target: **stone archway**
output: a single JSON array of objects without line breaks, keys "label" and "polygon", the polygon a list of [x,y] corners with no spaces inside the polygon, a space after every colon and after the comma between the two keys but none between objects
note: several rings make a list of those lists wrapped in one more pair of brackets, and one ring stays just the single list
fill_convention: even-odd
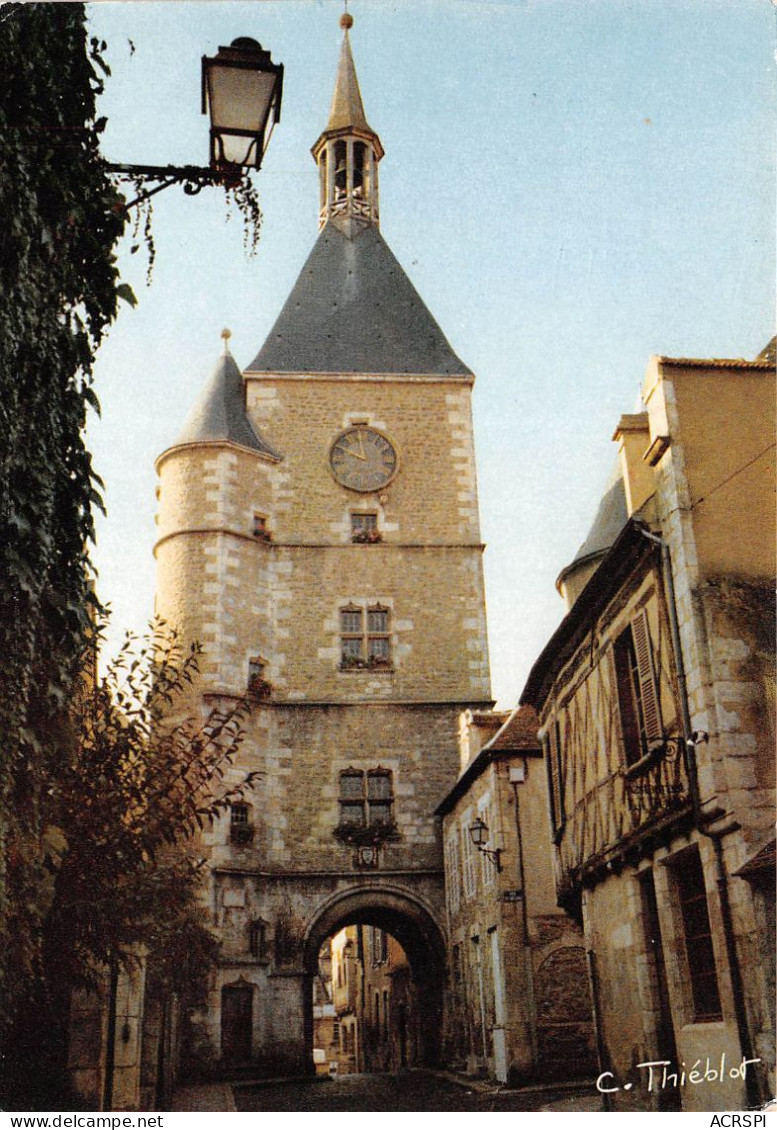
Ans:
[{"label": "stone archway", "polygon": [[430,910],[411,893],[398,887],[377,886],[366,888],[362,887],[340,892],[321,907],[308,926],[304,937],[303,959],[305,974],[305,1036],[307,1059],[311,1061],[313,1042],[312,981],[317,971],[319,951],[326,939],[347,925],[365,925],[378,927],[391,934],[403,947],[409,963],[418,996],[422,1063],[429,1065],[438,1062],[443,1016],[443,992],[445,980],[445,946],[442,933]]}]

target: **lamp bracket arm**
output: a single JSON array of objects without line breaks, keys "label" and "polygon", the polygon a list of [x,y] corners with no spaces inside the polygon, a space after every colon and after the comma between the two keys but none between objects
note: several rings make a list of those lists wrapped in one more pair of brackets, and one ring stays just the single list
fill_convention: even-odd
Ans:
[{"label": "lamp bracket arm", "polygon": [[197,195],[203,187],[211,185],[226,185],[233,184],[235,179],[232,171],[196,166],[162,166],[140,165],[110,162],[105,164],[108,172],[120,180],[127,180],[137,183],[141,181],[158,182],[155,186],[145,189],[123,207],[127,211],[174,184],[182,184],[185,195]]}]

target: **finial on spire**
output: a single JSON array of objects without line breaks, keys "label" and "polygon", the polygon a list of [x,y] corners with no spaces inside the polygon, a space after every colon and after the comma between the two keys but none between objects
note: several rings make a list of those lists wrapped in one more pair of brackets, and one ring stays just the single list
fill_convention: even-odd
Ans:
[{"label": "finial on spire", "polygon": [[224,342],[224,353],[226,354],[230,352],[229,347],[229,340],[232,336],[232,332],[228,328],[224,328],[220,335]]},{"label": "finial on spire", "polygon": [[353,17],[348,11],[347,4],[347,0],[346,0],[344,13],[340,16],[339,25],[343,30],[347,31],[352,27],[354,22]]}]

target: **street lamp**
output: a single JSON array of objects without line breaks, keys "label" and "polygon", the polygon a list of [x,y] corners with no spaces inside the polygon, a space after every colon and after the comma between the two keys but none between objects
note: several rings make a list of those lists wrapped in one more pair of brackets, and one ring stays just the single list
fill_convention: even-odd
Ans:
[{"label": "street lamp", "polygon": [[260,168],[274,126],[280,117],[284,65],[272,63],[270,52],[251,38],[239,37],[228,47],[220,47],[216,57],[202,59],[202,113],[210,112],[210,163],[209,167],[191,166],[157,166],[107,163],[108,170],[120,179],[151,183],[154,187],[146,188],[124,207],[128,210],[173,184],[181,184],[186,195],[196,195],[204,186],[217,184],[235,188],[247,170]]},{"label": "street lamp", "polygon": [[246,168],[259,169],[274,126],[280,117],[283,76],[283,64],[272,64],[270,52],[263,50],[260,44],[250,38],[242,37],[233,41],[229,47],[221,47],[214,58],[202,57],[202,112],[210,112],[211,122],[210,135],[211,141],[210,156],[211,168],[232,170]]},{"label": "street lamp", "polygon": [[489,829],[486,823],[479,817],[469,826],[469,833],[472,841],[477,850],[486,856],[494,862],[497,872],[501,873],[502,869],[500,858],[502,853],[502,849],[490,849],[485,846],[489,838]]}]

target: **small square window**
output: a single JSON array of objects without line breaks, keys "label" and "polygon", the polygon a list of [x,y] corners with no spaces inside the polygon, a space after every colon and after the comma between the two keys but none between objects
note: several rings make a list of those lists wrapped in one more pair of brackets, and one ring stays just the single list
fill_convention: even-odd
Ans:
[{"label": "small square window", "polygon": [[253,516],[253,536],[260,540],[269,540],[271,536],[268,524],[268,520],[267,516],[256,512]]},{"label": "small square window", "polygon": [[377,514],[373,512],[360,512],[351,514],[351,535],[353,543],[372,544],[382,541],[377,522]]}]

